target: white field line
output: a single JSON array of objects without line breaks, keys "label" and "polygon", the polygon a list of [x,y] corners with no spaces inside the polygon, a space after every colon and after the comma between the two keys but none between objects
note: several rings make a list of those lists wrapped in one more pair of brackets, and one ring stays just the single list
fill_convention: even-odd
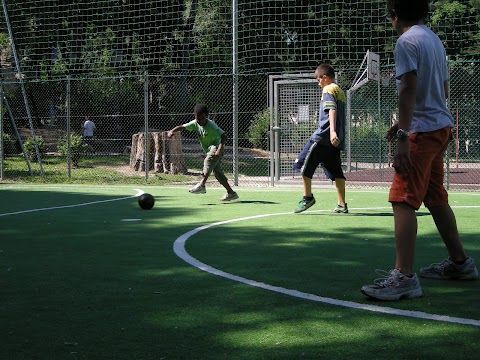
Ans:
[{"label": "white field line", "polygon": [[119,198],[104,200],[75,204],[60,206],[49,207],[45,208],[40,208],[24,210],[13,212],[0,214],[0,217],[8,216],[12,215],[16,215],[35,212],[52,210],[61,209],[72,208],[91,205],[110,202],[119,201],[123,200],[137,197],[144,193],[141,189],[133,189],[138,193],[135,195]]},{"label": "white field line", "polygon": [[[337,306],[399,316],[452,323],[475,326],[480,328],[480,320],[462,318],[433,314],[417,311],[404,310],[387,307],[359,303],[329,298],[271,285],[259,282],[231,274],[212,267],[196,259],[188,254],[185,249],[185,242],[192,236],[200,232],[209,228],[226,224],[272,216],[285,215],[294,215],[290,212],[284,213],[266,214],[247,217],[218,222],[202,226],[192,230],[182,235],[175,240],[173,247],[175,254],[189,264],[203,271],[231,280],[241,283],[290,296]],[[369,210],[390,209],[390,207],[379,207],[375,208],[359,208],[354,210]]]},{"label": "white field line", "polygon": [[[194,229],[182,235],[175,240],[173,247],[174,253],[183,260],[193,266],[203,271],[235,281],[267,290],[276,292],[291,296],[338,306],[375,312],[407,317],[469,325],[480,327],[480,320],[453,317],[442,315],[432,314],[416,311],[403,310],[392,308],[358,303],[323,297],[294,290],[270,285],[241,277],[221,271],[199,261],[188,254],[185,249],[185,242],[192,236],[199,232],[212,227],[230,223],[266,217],[282,215],[291,215],[291,212],[266,214],[234,219],[210,224]],[[70,205],[33,209],[1,214],[0,217],[42,211],[70,208],[123,200],[138,197],[144,192],[139,189],[135,189],[138,194],[126,197]],[[391,207],[376,207],[372,208],[350,208],[350,210],[380,210],[391,209]],[[452,208],[480,208],[480,206],[452,206]],[[325,210],[311,211],[312,212],[325,212]]]}]

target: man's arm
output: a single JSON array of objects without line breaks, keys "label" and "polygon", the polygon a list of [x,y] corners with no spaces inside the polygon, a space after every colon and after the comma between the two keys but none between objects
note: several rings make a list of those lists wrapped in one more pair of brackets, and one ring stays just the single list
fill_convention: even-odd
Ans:
[{"label": "man's arm", "polygon": [[[412,71],[404,74],[400,79],[399,102],[398,100],[399,112],[399,116],[398,129],[409,131],[411,126],[415,105],[417,82],[417,77],[416,73]],[[393,165],[397,173],[402,174],[408,173],[411,164],[410,155],[410,145],[408,137],[404,137],[397,139],[397,148],[394,156]]]},{"label": "man's arm", "polygon": [[400,82],[399,97],[398,105],[399,107],[399,117],[398,128],[406,131],[410,130],[414,110],[415,106],[416,92],[417,82],[417,77],[416,73],[412,71],[404,74],[401,78]]}]

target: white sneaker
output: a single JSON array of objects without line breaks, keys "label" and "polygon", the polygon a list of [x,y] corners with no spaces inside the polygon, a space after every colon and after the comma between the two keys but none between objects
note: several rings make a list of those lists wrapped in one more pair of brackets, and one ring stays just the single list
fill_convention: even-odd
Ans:
[{"label": "white sneaker", "polygon": [[235,192],[231,193],[227,193],[219,200],[224,202],[228,201],[235,200],[239,198],[238,194]]},{"label": "white sneaker", "polygon": [[461,265],[456,264],[448,258],[439,263],[434,263],[427,267],[420,269],[420,276],[425,278],[455,280],[455,279],[464,280],[472,280],[478,278],[478,270],[473,259],[467,256],[465,263]]},{"label": "white sneaker", "polygon": [[196,185],[190,189],[189,190],[190,193],[197,194],[202,194],[206,193],[206,189],[205,186],[198,184]]},{"label": "white sneaker", "polygon": [[422,290],[417,276],[415,273],[412,278],[406,276],[397,269],[394,269],[388,272],[381,270],[377,270],[378,274],[383,275],[383,277],[375,280],[373,285],[366,285],[361,288],[362,293],[370,297],[381,300],[399,300],[403,298],[416,298],[422,296]]}]

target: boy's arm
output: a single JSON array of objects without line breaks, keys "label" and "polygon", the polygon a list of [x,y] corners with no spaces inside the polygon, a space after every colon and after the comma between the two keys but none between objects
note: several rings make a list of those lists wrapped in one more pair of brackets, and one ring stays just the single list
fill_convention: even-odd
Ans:
[{"label": "boy's arm", "polygon": [[410,130],[414,110],[415,106],[416,92],[417,82],[417,77],[416,73],[412,71],[404,74],[401,78],[399,93],[398,108],[399,106],[399,117],[398,128],[406,131]]},{"label": "boy's arm", "polygon": [[[408,132],[410,129],[415,105],[417,82],[417,77],[416,73],[412,71],[404,74],[401,78],[399,93],[399,99],[398,103],[399,111],[399,117],[398,128]],[[411,164],[410,155],[410,146],[408,137],[402,137],[401,139],[397,139],[397,147],[394,158],[393,165],[397,173],[402,174],[408,173]]]},{"label": "boy's arm", "polygon": [[333,109],[330,109],[329,112],[330,135],[330,140],[332,145],[336,147],[340,144],[340,140],[337,135],[336,128],[336,126],[337,110]]},{"label": "boy's arm", "polygon": [[225,133],[222,133],[221,137],[221,141],[218,147],[217,148],[215,155],[218,156],[220,156],[222,150],[226,141],[226,137]]},{"label": "boy's arm", "polygon": [[179,125],[175,127],[167,133],[168,138],[171,138],[175,132],[180,131],[184,129],[184,126],[183,125]]}]

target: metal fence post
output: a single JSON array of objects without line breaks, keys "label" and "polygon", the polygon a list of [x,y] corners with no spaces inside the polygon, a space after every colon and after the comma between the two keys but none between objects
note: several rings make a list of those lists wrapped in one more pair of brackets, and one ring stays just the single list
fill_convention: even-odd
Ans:
[{"label": "metal fence post", "polygon": [[232,98],[233,102],[232,106],[233,116],[233,159],[233,185],[238,186],[239,151],[238,146],[239,142],[238,125],[238,64],[238,16],[238,0],[232,0],[232,69],[233,91]]},{"label": "metal fence post", "polygon": [[4,165],[3,161],[4,157],[3,138],[3,84],[0,83],[0,179],[3,180],[3,173]]},{"label": "metal fence post", "polygon": [[347,102],[346,107],[347,105],[346,114],[346,153],[347,151],[346,157],[347,155],[346,161],[347,167],[346,171],[349,172],[351,171],[351,90],[347,90],[346,93]]},{"label": "metal fence post", "polygon": [[66,114],[67,140],[67,165],[68,179],[71,179],[71,131],[70,127],[71,123],[71,114],[70,112],[71,108],[70,103],[71,103],[70,99],[71,93],[71,80],[70,75],[68,75],[66,81],[67,81],[66,92]]},{"label": "metal fence post", "polygon": [[147,70],[145,71],[144,78],[144,116],[145,124],[144,122],[145,140],[144,138],[145,146],[145,181],[148,181],[149,171],[150,158],[149,149],[149,141],[148,137],[149,125],[148,121],[149,109],[148,103],[149,97],[148,98],[149,86],[148,81],[149,79]]}]

